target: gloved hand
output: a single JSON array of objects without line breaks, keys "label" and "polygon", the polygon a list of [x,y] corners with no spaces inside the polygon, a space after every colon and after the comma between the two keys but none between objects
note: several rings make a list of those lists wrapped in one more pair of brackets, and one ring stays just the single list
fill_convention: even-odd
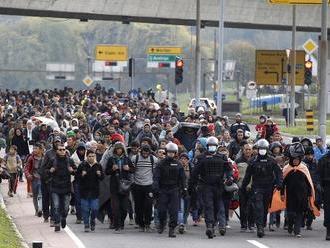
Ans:
[{"label": "gloved hand", "polygon": [[184,188],[182,191],[182,198],[186,198],[188,196],[188,192],[187,188]]}]

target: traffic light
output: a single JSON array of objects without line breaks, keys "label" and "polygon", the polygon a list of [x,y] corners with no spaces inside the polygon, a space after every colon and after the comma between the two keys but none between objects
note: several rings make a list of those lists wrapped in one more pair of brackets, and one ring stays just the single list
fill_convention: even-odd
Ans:
[{"label": "traffic light", "polygon": [[182,58],[180,57],[176,57],[175,66],[175,83],[178,84],[182,83],[183,81],[183,71],[184,63]]},{"label": "traffic light", "polygon": [[312,72],[313,62],[310,60],[309,60],[305,62],[305,67],[304,80],[304,84],[310,86],[308,85],[312,84]]}]

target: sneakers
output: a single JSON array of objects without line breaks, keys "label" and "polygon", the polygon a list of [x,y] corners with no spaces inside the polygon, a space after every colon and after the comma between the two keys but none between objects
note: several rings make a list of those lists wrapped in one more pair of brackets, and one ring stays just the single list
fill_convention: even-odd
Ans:
[{"label": "sneakers", "polygon": [[253,226],[249,226],[248,229],[249,233],[254,233],[255,231],[255,230]]},{"label": "sneakers", "polygon": [[247,227],[241,227],[240,232],[243,233],[247,232]]},{"label": "sneakers", "polygon": [[146,233],[150,233],[154,230],[148,225],[146,225],[144,229],[144,230]]},{"label": "sneakers", "polygon": [[44,221],[42,222],[47,223],[49,222],[49,219],[48,218],[44,218]]},{"label": "sneakers", "polygon": [[295,234],[296,239],[297,238],[301,238],[303,236],[300,234]]},{"label": "sneakers", "polygon": [[185,230],[185,226],[182,224],[180,225],[178,230],[180,234],[184,234]]},{"label": "sneakers", "polygon": [[130,219],[129,221],[129,225],[134,225],[135,223],[134,224],[134,219]]},{"label": "sneakers", "polygon": [[93,233],[95,230],[95,225],[91,225],[91,226],[90,228]]},{"label": "sneakers", "polygon": [[121,234],[121,229],[118,228],[114,230],[114,234]]},{"label": "sneakers", "polygon": [[60,226],[58,225],[56,225],[54,229],[55,232],[59,232],[60,230]]},{"label": "sneakers", "polygon": [[40,209],[37,213],[37,215],[39,218],[42,217],[42,211]]},{"label": "sneakers", "polygon": [[50,227],[54,227],[55,225],[54,220],[50,220]]},{"label": "sneakers", "polygon": [[84,232],[89,232],[90,227],[87,225],[85,225],[84,228]]},{"label": "sneakers", "polygon": [[82,222],[82,220],[80,219],[76,219],[76,223],[75,221],[76,224],[81,224]]},{"label": "sneakers", "polygon": [[175,231],[175,229],[173,228],[169,228],[169,235],[167,235],[171,238],[176,238]]},{"label": "sneakers", "polygon": [[10,191],[8,191],[8,195],[9,197],[13,197],[13,193]]},{"label": "sneakers", "polygon": [[61,227],[64,229],[66,226],[66,219],[62,218],[64,219],[61,219]]},{"label": "sneakers", "polygon": [[276,230],[274,229],[272,224],[269,225],[269,230],[270,232],[274,232]]}]

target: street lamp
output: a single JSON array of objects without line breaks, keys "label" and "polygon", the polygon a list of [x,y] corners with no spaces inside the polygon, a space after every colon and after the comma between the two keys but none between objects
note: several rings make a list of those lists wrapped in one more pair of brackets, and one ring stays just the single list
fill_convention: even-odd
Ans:
[{"label": "street lamp", "polygon": [[286,107],[287,111],[286,116],[286,125],[288,126],[290,118],[289,120],[289,116],[290,111],[289,106],[289,99],[288,94],[289,94],[288,90],[289,80],[290,62],[290,56],[291,50],[289,49],[284,50],[286,51],[287,60],[286,67],[287,65],[286,72],[286,97],[285,95],[286,103]]}]

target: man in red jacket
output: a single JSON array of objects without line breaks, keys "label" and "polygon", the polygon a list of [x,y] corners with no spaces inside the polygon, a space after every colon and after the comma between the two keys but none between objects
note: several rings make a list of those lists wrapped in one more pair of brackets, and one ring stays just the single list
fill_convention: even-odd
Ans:
[{"label": "man in red jacket", "polygon": [[40,175],[38,170],[44,154],[44,149],[41,143],[37,142],[33,147],[33,153],[28,157],[24,170],[27,180],[31,182],[32,186],[33,202],[35,210],[35,215],[39,217],[43,216],[42,215],[42,203],[41,184]]}]

